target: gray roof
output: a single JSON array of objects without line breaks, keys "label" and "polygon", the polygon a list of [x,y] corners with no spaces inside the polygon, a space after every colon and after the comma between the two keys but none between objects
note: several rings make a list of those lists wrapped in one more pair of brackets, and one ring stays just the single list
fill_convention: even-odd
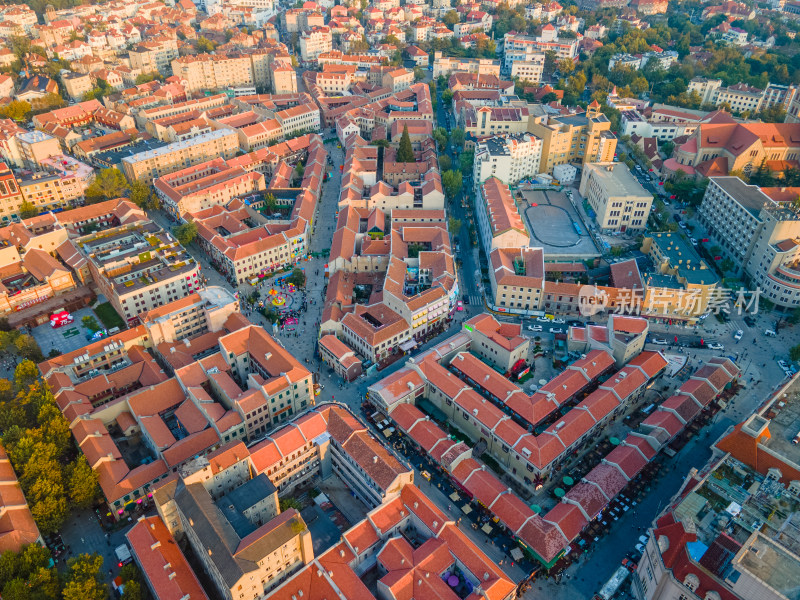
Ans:
[{"label": "gray roof", "polygon": [[218,499],[216,505],[227,519],[239,537],[243,538],[255,531],[256,526],[247,519],[243,513],[265,498],[273,495],[276,491],[275,487],[265,474],[261,473]]},{"label": "gray roof", "polygon": [[246,572],[257,569],[257,564],[253,563],[247,564],[233,556],[241,540],[201,483],[187,485],[179,484],[175,497],[175,502],[195,533],[203,547],[203,551],[208,554],[228,586],[233,586]]},{"label": "gray roof", "polygon": [[[298,522],[305,528],[305,523],[297,511],[293,509],[285,511],[267,523],[243,537],[239,535],[220,509],[214,502],[208,491],[199,482],[187,485],[180,481],[177,486],[174,498],[178,508],[195,533],[194,539],[199,539],[202,549],[195,550],[208,555],[227,585],[232,586],[245,574],[258,569],[258,561],[265,557],[297,535],[293,523]],[[266,486],[262,481],[253,485],[253,489],[242,495],[242,501],[246,504],[245,498],[257,489],[266,490]]]},{"label": "gray roof", "polygon": [[757,216],[765,204],[772,205],[776,204],[771,199],[762,192],[758,186],[754,185],[749,185],[742,181],[739,177],[733,176],[723,176],[719,177],[711,177],[712,181],[741,205],[745,209],[749,211],[753,216]]}]

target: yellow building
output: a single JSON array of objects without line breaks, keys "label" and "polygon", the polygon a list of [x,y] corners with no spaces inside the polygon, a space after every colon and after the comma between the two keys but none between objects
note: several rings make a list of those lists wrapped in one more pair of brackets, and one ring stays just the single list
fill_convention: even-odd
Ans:
[{"label": "yellow building", "polygon": [[217,157],[228,159],[233,157],[239,149],[239,139],[236,131],[221,129],[197,136],[190,139],[172,143],[155,149],[145,151],[123,158],[122,165],[123,170],[129,181],[140,180],[150,184],[154,178],[167,174],[182,168],[198,164]]},{"label": "yellow building", "polygon": [[600,110],[600,105],[595,101],[588,106],[585,114],[550,118],[545,122],[531,122],[527,130],[542,139],[542,155],[540,167],[542,172],[552,174],[554,166],[571,163],[612,162],[617,144],[617,138],[610,130],[610,121]]},{"label": "yellow building", "polygon": [[656,274],[647,276],[645,280],[645,292],[641,310],[645,315],[666,320],[677,320],[694,322],[698,317],[717,304],[727,299],[722,289],[718,288],[719,280],[716,274],[697,254],[694,250],[680,234],[671,232],[658,232],[644,238],[641,251],[650,256],[655,266]]}]

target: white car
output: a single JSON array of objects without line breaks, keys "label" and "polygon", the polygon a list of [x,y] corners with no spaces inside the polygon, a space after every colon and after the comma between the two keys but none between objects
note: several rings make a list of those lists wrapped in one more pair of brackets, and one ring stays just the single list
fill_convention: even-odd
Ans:
[{"label": "white car", "polygon": [[653,344],[658,345],[668,345],[668,341],[665,339],[653,339],[652,342]]},{"label": "white car", "polygon": [[534,332],[541,332],[543,328],[539,325],[530,325],[526,327],[528,328],[527,329]]},{"label": "white car", "polygon": [[554,334],[559,334],[564,333],[563,329],[561,328],[552,328],[551,327],[550,332]]},{"label": "white car", "polygon": [[712,343],[708,343],[707,346],[709,349],[718,350],[724,350],[724,345],[719,343],[713,342]]},{"label": "white car", "polygon": [[742,339],[743,335],[743,330],[737,330],[733,336],[736,341],[738,341]]},{"label": "white car", "polygon": [[551,320],[545,317],[537,317],[536,321],[542,323],[551,323]]},{"label": "white car", "polygon": [[787,370],[789,369],[789,365],[784,361],[783,360],[779,360],[777,363],[779,367],[783,370]]},{"label": "white car", "polygon": [[698,244],[698,242],[696,238],[690,238],[690,241],[693,246],[697,246]]},{"label": "white car", "polygon": [[552,323],[557,324],[564,324],[567,322],[563,319],[559,318],[556,318],[552,320]]}]

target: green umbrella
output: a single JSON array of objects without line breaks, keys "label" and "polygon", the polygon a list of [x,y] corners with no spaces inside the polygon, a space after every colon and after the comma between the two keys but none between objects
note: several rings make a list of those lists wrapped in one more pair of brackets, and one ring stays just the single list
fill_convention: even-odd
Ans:
[{"label": "green umbrella", "polygon": [[537,514],[541,513],[542,509],[538,504],[534,504],[530,505],[530,507],[535,514]]},{"label": "green umbrella", "polygon": [[559,498],[563,497],[565,495],[565,491],[561,488],[559,487],[554,490],[554,492],[555,496]]},{"label": "green umbrella", "polygon": [[614,437],[610,437],[609,440],[610,443],[615,446],[619,445],[621,442],[618,438]]},{"label": "green umbrella", "polygon": [[565,485],[570,486],[574,484],[574,479],[569,476],[564,476],[562,480]]}]

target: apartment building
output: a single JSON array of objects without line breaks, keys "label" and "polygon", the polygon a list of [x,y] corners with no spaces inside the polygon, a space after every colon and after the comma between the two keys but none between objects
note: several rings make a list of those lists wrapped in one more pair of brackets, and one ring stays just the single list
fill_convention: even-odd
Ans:
[{"label": "apartment building", "polygon": [[491,251],[489,258],[490,265],[489,276],[491,284],[491,303],[495,310],[514,313],[522,313],[541,310],[544,298],[544,278],[545,272],[542,248],[537,248],[496,248]]},{"label": "apartment building", "polygon": [[626,164],[619,162],[608,162],[604,163],[584,163],[579,191],[595,212],[595,219],[600,229],[605,232],[625,232],[631,230],[641,230],[645,228],[652,207],[653,195],[643,188],[636,178],[632,175]]},{"label": "apartment building", "polygon": [[485,105],[477,108],[470,106],[464,108],[460,120],[463,124],[463,128],[470,141],[491,136],[506,134],[520,134],[528,131],[529,115],[528,107],[510,106],[489,106]]},{"label": "apartment building", "polygon": [[501,64],[500,60],[477,58],[467,58],[447,57],[443,56],[441,51],[434,52],[433,73],[434,79],[442,75],[448,76],[454,72],[462,72],[473,73],[481,75],[491,75],[500,76]]},{"label": "apartment building", "polygon": [[510,72],[514,61],[519,60],[532,60],[528,57],[533,53],[555,52],[558,59],[573,59],[578,55],[579,41],[575,38],[558,38],[558,32],[554,26],[548,23],[543,27],[540,36],[531,36],[519,34],[515,32],[506,33],[503,40],[504,66],[506,72]]},{"label": "apartment building", "polygon": [[219,338],[220,355],[228,366],[230,375],[226,380],[228,384],[221,380],[216,381],[221,393],[229,398],[244,422],[247,439],[253,439],[314,404],[313,375],[279,343],[260,327],[248,326]]},{"label": "apartment building", "polygon": [[[24,200],[30,203],[39,210],[63,208],[71,206],[83,199],[84,193],[88,183],[76,173],[64,173],[40,171],[36,171],[20,177],[17,181]],[[91,172],[89,166],[85,167]]]},{"label": "apartment building", "polygon": [[153,345],[176,342],[199,335],[209,331],[220,331],[231,314],[239,310],[239,302],[226,288],[214,286],[199,289],[184,297],[143,313],[140,319],[147,329]]},{"label": "apartment building", "polygon": [[502,182],[508,185],[514,184],[523,179],[537,175],[540,171],[540,166],[542,147],[542,140],[534,135],[525,133],[503,136],[497,136],[483,140],[476,145],[473,172],[473,178],[475,185],[480,185],[490,177],[496,177]]},{"label": "apartment building", "polygon": [[194,600],[209,600],[199,581],[179,547],[175,539],[159,516],[141,517],[137,522],[125,535],[134,560],[142,575],[152,597],[158,600],[165,598],[190,598]]},{"label": "apartment building", "polygon": [[[311,535],[304,520],[294,508],[281,512],[278,506],[277,490],[265,474],[251,476],[249,456],[242,442],[233,442],[214,453],[184,466],[178,479],[158,488],[154,495],[160,517],[173,537],[188,542],[221,597],[227,600],[260,600],[292,574],[313,560],[314,556]],[[229,478],[228,487],[221,491],[199,479],[191,469],[197,468],[204,475],[220,475],[218,469],[225,466],[230,470],[240,468],[243,472],[243,478]]]},{"label": "apartment building", "polygon": [[714,271],[702,260],[694,249],[681,234],[670,232],[658,232],[644,238],[642,252],[649,255],[655,266],[655,273],[646,277],[642,309],[646,316],[667,321],[682,321],[690,323],[696,322],[698,317],[706,312],[710,303],[714,301],[719,279]]},{"label": "apartment building", "polygon": [[302,61],[315,61],[322,53],[332,52],[332,34],[328,27],[323,26],[321,27],[314,27],[302,33],[299,41]]},{"label": "apartment building", "polygon": [[157,72],[163,75],[169,75],[171,68],[171,62],[179,56],[177,41],[176,39],[165,37],[158,37],[149,39],[138,44],[129,51],[129,55],[131,68],[145,74]]},{"label": "apartment building", "polygon": [[731,260],[735,271],[745,277],[753,287],[760,287],[762,296],[777,305],[791,309],[800,303],[797,284],[800,280],[800,272],[797,268],[798,254],[797,240],[800,236],[800,217],[793,205],[794,200],[800,192],[799,188],[761,188],[743,183],[738,177],[714,177],[709,180],[709,184],[698,212],[698,219],[706,227],[712,244],[720,248],[720,256]]},{"label": "apartment building", "polygon": [[741,83],[723,87],[721,80],[696,77],[689,80],[687,93],[697,92],[703,105],[709,104],[718,107],[725,103],[733,113],[746,112],[753,114],[774,106],[781,106],[787,113],[787,122],[792,122],[796,118],[798,97],[797,86],[789,85],[769,84],[765,90]]},{"label": "apartment building", "polygon": [[0,215],[2,215],[2,222],[19,219],[19,208],[24,199],[19,187],[17,180],[13,172],[4,161],[0,165]]},{"label": "apartment building", "polygon": [[477,188],[475,203],[475,212],[479,235],[485,252],[489,255],[495,248],[513,248],[528,247],[530,243],[530,237],[507,184],[496,177],[490,177]]},{"label": "apartment building", "polygon": [[655,137],[660,142],[671,141],[678,137],[688,136],[694,133],[701,123],[711,123],[715,124],[728,123],[735,123],[736,121],[728,112],[695,110],[670,105],[654,104],[648,117],[643,116],[639,110],[627,109],[622,111],[620,129],[620,134],[628,136],[637,135],[644,137]]},{"label": "apartment building", "polygon": [[255,81],[251,56],[236,54],[200,54],[180,57],[172,61],[171,66],[173,75],[180,78],[187,93],[192,93],[209,90],[214,91],[223,91],[227,89],[248,88],[255,91]]},{"label": "apartment building", "polygon": [[332,368],[334,372],[344,380],[349,382],[354,380],[362,374],[362,361],[355,355],[354,351],[347,346],[334,335],[330,334],[326,334],[320,338],[318,345],[321,361]]},{"label": "apartment building", "polygon": [[544,68],[545,57],[543,53],[531,53],[523,59],[514,60],[511,67],[510,76],[515,79],[517,78],[530,83],[539,83],[542,79]]},{"label": "apartment building", "polygon": [[78,238],[75,244],[87,262],[95,284],[111,303],[117,311],[129,324],[137,322],[142,313],[184,297],[200,289],[201,285],[199,278],[200,267],[170,233],[164,231],[151,221],[139,221]]},{"label": "apartment building", "polygon": [[292,66],[291,61],[287,59],[282,58],[273,60],[270,64],[270,79],[272,87],[273,94],[295,94],[298,92],[296,71]]},{"label": "apartment building", "polygon": [[122,168],[129,181],[140,180],[149,184],[157,177],[171,173],[181,168],[195,165],[215,157],[227,159],[233,157],[239,149],[239,137],[236,132],[226,129],[220,129],[194,137],[190,139],[172,143],[158,148],[137,153],[123,158],[121,162]]},{"label": "apartment building", "polygon": [[595,101],[588,106],[585,114],[549,117],[545,120],[530,123],[528,130],[542,140],[542,158],[540,170],[549,174],[553,174],[553,168],[558,165],[572,163],[612,162],[617,144],[617,138],[610,130],[610,121],[600,110],[600,105]]}]

